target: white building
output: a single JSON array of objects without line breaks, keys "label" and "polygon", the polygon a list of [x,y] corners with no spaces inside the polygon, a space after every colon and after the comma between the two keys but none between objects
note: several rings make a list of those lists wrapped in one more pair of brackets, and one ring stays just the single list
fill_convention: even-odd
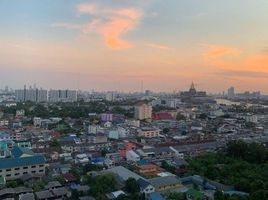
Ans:
[{"label": "white building", "polygon": [[145,127],[138,130],[138,136],[141,137],[151,138],[155,137],[159,137],[160,133],[160,129],[147,127]]},{"label": "white building", "polygon": [[151,119],[152,117],[152,106],[148,104],[142,103],[137,103],[139,104],[135,105],[134,109],[134,113],[135,119],[142,120],[147,119]]},{"label": "white building", "polygon": [[47,90],[45,90],[41,88],[41,89],[38,90],[37,95],[37,102],[47,102],[48,100],[48,94]]},{"label": "white building", "polygon": [[139,127],[140,127],[140,121],[138,120],[126,120],[125,122],[128,126]]},{"label": "white building", "polygon": [[247,122],[257,123],[258,121],[258,116],[256,115],[250,114],[248,114],[241,117]]},{"label": "white building", "polygon": [[27,90],[25,86],[24,89],[21,89],[15,90],[15,98],[17,102],[31,101],[34,102],[46,102],[48,100],[47,91],[48,90],[41,89],[43,88],[39,89],[30,87]]},{"label": "white building", "polygon": [[76,163],[79,164],[77,163],[81,164],[85,164],[89,163],[89,159],[87,155],[85,154],[79,154],[77,155],[76,155],[75,159],[75,163]]},{"label": "white building", "polygon": [[50,90],[48,96],[48,100],[51,102],[76,102],[77,100],[77,91],[75,90]]},{"label": "white building", "polygon": [[175,99],[163,98],[159,98],[161,99],[157,99],[152,102],[152,105],[155,106],[162,106],[172,108],[176,108],[177,106],[177,104],[181,103],[179,99]]},{"label": "white building", "polygon": [[116,97],[117,93],[115,92],[107,92],[105,95],[105,100],[108,101],[112,101],[116,100]]},{"label": "white building", "polygon": [[33,119],[33,123],[35,127],[40,127],[41,125],[41,121],[43,120],[39,117],[34,117]]},{"label": "white building", "polygon": [[16,110],[16,117],[23,117],[25,114],[25,110],[21,109],[22,110]]},{"label": "white building", "polygon": [[136,162],[140,160],[140,156],[132,150],[126,152],[126,157],[127,161],[131,161]]}]

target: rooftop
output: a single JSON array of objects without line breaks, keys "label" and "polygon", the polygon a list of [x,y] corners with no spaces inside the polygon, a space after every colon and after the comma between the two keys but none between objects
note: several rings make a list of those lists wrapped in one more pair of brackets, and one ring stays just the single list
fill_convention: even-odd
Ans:
[{"label": "rooftop", "polygon": [[129,178],[131,178],[131,177],[137,180],[140,179],[144,179],[144,178],[133,172],[124,167],[120,166],[119,166],[106,170],[109,172],[115,173],[116,174],[125,181]]},{"label": "rooftop", "polygon": [[177,177],[173,176],[168,176],[164,177],[158,177],[147,180],[154,186],[157,187],[161,187],[175,184],[179,184],[181,183],[179,179]]}]

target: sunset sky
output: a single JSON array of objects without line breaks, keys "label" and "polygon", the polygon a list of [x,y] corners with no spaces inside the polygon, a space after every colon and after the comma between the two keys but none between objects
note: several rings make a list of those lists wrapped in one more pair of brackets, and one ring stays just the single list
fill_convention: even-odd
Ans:
[{"label": "sunset sky", "polygon": [[268,0],[87,0],[0,0],[0,86],[8,85],[14,88],[22,88],[24,84],[30,85],[36,83],[38,87],[51,88],[67,88],[87,90],[101,90],[140,91],[142,81],[144,88],[157,91],[187,90],[193,79],[199,89],[215,92],[226,91],[229,86],[235,86],[239,91],[250,90],[260,90],[268,95]]}]

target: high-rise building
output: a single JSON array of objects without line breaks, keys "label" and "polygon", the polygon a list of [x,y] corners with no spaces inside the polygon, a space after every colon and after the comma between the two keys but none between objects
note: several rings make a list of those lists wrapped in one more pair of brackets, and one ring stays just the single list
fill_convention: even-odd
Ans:
[{"label": "high-rise building", "polygon": [[116,92],[109,91],[111,92],[107,92],[105,95],[105,100],[110,101],[114,101],[116,98]]},{"label": "high-rise building", "polygon": [[15,98],[17,102],[24,102],[25,100],[25,89],[17,89],[19,90],[15,90]]},{"label": "high-rise building", "polygon": [[33,87],[29,87],[29,89],[26,89],[26,86],[24,86],[24,89],[21,89],[15,90],[15,98],[17,102],[31,101],[34,102],[46,102],[48,99],[47,94],[47,90],[32,88]]},{"label": "high-rise building", "polygon": [[25,97],[25,101],[28,101],[37,102],[37,100],[38,90],[31,87],[30,88],[26,90]]},{"label": "high-rise building", "polygon": [[134,112],[135,118],[141,120],[147,119],[151,119],[152,117],[152,106],[148,104],[142,103],[143,102],[139,103],[135,106],[134,110],[135,108]]},{"label": "high-rise building", "polygon": [[227,94],[228,98],[232,98],[235,97],[235,91],[234,87],[229,87],[231,88],[228,88]]},{"label": "high-rise building", "polygon": [[77,91],[73,90],[50,90],[49,93],[49,101],[52,102],[76,102],[77,100]]},{"label": "high-rise building", "polygon": [[47,90],[45,90],[41,88],[41,89],[38,90],[37,97],[37,102],[44,102],[48,101],[48,94]]}]

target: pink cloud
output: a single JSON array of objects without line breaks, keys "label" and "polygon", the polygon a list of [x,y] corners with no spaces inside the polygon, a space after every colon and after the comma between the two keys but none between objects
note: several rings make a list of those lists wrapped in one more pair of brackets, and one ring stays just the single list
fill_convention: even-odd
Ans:
[{"label": "pink cloud", "polygon": [[94,19],[88,23],[80,25],[76,24],[61,23],[53,24],[53,26],[66,28],[67,29],[80,29],[82,33],[87,34],[96,33],[102,36],[104,41],[105,45],[110,48],[115,49],[129,48],[134,47],[132,43],[128,41],[123,39],[123,35],[129,32],[134,30],[137,26],[143,14],[139,9],[131,7],[116,8],[106,7],[102,5],[92,4],[81,4],[77,6],[77,10],[79,14],[88,14],[92,15]]}]

